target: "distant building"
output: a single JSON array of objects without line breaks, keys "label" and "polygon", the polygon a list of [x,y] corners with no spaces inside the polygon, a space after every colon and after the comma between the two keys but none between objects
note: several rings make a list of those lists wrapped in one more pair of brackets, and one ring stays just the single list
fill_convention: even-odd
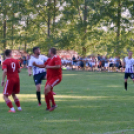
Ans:
[{"label": "distant building", "polygon": [[[58,52],[57,50],[57,55],[61,56],[60,57],[60,58],[65,59],[72,59],[73,55],[76,57],[78,56],[78,53],[72,50],[67,51],[65,50],[59,50]],[[18,51],[20,50],[12,50],[14,60],[15,59],[19,59],[23,57],[23,56],[27,57],[28,53],[27,53],[23,50]]]},{"label": "distant building", "polygon": [[14,59],[19,59],[24,56],[28,57],[27,56],[27,53],[25,51],[21,50],[20,51],[18,50],[12,50],[12,54]]},{"label": "distant building", "polygon": [[72,59],[73,55],[76,57],[78,57],[78,53],[72,50],[67,51],[65,50],[59,50],[57,53],[58,56],[59,54],[60,58],[65,59]]}]

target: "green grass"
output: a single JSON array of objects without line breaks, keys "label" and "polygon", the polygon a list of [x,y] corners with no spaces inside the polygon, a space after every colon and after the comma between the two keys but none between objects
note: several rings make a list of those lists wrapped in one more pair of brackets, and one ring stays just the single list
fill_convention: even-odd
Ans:
[{"label": "green grass", "polygon": [[[26,69],[25,71],[24,69],[20,75],[21,81],[21,92],[19,96],[23,110],[22,112],[17,112],[14,114],[7,112],[8,108],[4,102],[2,98],[2,94],[0,94],[0,134],[93,134],[134,134],[134,87],[133,83],[129,79],[128,89],[127,93],[124,89],[123,84],[123,74],[119,73],[98,73],[69,71],[65,71],[63,75],[63,79],[62,83],[54,88],[54,90],[57,94],[55,97],[58,107],[54,112],[49,112],[45,111],[46,105],[44,101],[44,96],[42,95],[42,99],[43,105],[40,107],[37,106],[37,102],[35,93],[35,89],[32,77],[28,77]],[[42,94],[44,89],[45,80],[42,85]],[[2,93],[2,87],[1,90]]]}]

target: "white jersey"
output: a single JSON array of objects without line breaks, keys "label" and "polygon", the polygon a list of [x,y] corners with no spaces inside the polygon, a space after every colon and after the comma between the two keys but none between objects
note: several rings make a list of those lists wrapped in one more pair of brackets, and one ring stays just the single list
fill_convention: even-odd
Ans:
[{"label": "white jersey", "polygon": [[33,56],[30,57],[32,58],[30,58],[28,67],[32,67],[33,73],[33,75],[39,74],[47,71],[46,70],[45,68],[41,68],[34,66],[33,65],[34,62],[39,65],[43,65],[46,61],[48,58],[46,56],[40,55],[39,54],[39,58],[37,58]]},{"label": "white jersey", "polygon": [[129,59],[128,58],[127,56],[124,61],[125,61],[126,65],[125,73],[133,73],[134,60],[133,58]]}]

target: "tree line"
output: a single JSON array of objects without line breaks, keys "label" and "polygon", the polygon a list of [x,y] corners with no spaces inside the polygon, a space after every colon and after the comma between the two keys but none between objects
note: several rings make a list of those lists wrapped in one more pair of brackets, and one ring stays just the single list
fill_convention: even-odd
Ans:
[{"label": "tree line", "polygon": [[80,55],[87,55],[93,53],[100,53],[114,55],[122,55],[126,53],[130,48],[133,52],[133,47],[134,43],[133,41],[134,37],[133,33],[134,19],[134,0],[1,0],[0,5],[0,41],[1,51],[7,48],[20,50],[22,49],[28,52],[31,51],[33,46],[40,46],[41,50],[46,53],[50,47],[55,47],[59,50],[63,49],[66,50],[73,50],[77,51]]}]

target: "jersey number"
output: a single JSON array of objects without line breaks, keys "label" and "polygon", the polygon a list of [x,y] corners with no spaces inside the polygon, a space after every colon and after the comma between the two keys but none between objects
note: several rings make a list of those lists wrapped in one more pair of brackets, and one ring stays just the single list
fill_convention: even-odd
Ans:
[{"label": "jersey number", "polygon": [[13,72],[14,72],[16,68],[16,64],[13,62],[12,61],[11,66],[13,70]]}]

